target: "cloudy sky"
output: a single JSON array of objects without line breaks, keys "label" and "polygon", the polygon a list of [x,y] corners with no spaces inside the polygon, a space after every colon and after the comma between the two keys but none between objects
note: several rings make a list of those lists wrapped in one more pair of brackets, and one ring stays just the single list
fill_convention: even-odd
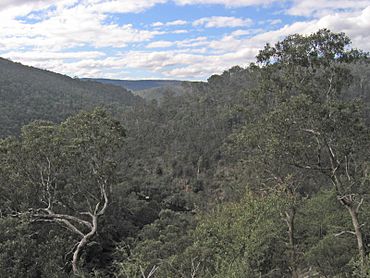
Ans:
[{"label": "cloudy sky", "polygon": [[370,0],[0,0],[0,56],[25,64],[34,66],[73,76],[84,77],[99,77],[123,79],[146,79],[150,78],[196,80],[203,80],[215,73],[219,73],[235,65],[247,66],[266,42],[275,42],[288,34],[297,33],[307,34],[325,27],[335,31],[342,31],[351,36],[355,47],[370,51]]}]

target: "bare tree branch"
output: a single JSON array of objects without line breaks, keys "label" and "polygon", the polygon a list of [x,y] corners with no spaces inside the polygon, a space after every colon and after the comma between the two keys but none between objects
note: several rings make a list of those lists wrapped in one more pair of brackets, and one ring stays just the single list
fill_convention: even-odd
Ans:
[{"label": "bare tree branch", "polygon": [[336,237],[337,237],[347,233],[354,235],[356,235],[356,233],[352,231],[343,231],[341,232],[340,232],[336,234],[333,235]]},{"label": "bare tree branch", "polygon": [[359,213],[359,211],[363,203],[364,199],[365,198],[361,198],[361,199],[356,208],[356,213]]},{"label": "bare tree branch", "polygon": [[[52,210],[45,209],[36,210],[39,211],[31,214],[31,216],[36,218],[43,219],[62,219],[75,222],[86,227],[90,229],[92,228],[92,224],[89,222],[74,216],[63,214],[56,214],[51,211]],[[42,212],[46,212],[47,214],[42,213],[38,213],[41,211]]]}]

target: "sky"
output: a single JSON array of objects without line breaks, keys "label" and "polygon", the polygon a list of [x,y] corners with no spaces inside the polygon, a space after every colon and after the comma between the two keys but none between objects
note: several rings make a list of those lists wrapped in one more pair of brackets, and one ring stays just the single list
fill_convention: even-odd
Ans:
[{"label": "sky", "polygon": [[160,79],[205,80],[213,74],[219,74],[235,65],[248,66],[266,43],[274,43],[288,35],[297,33],[309,34],[326,27],[335,32],[344,32],[351,37],[354,47],[370,52],[370,0],[0,0],[0,56],[14,61],[71,76],[119,79]]}]

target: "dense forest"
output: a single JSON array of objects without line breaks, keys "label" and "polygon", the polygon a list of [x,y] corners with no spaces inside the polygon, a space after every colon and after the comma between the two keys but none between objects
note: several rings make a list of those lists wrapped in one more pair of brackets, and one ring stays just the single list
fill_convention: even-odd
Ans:
[{"label": "dense forest", "polygon": [[135,91],[139,91],[158,88],[174,86],[178,86],[184,81],[175,80],[125,80],[105,79],[84,79],[82,80],[101,82],[99,83],[108,84],[119,86],[135,92]]},{"label": "dense forest", "polygon": [[140,98],[134,96],[123,88],[109,85],[103,85],[99,83],[90,81],[85,82],[62,75],[47,71],[25,66],[0,58],[0,136],[11,135],[18,134],[22,126],[29,123],[30,121],[43,119],[55,122],[59,122],[74,114],[82,109],[91,109],[97,106],[117,107],[114,109],[118,110],[124,106],[131,106],[142,101]]},{"label": "dense forest", "polygon": [[122,80],[100,79],[85,79],[87,78],[81,80],[93,81],[105,84],[109,84],[119,86],[131,91],[135,95],[139,96],[146,100],[156,100],[160,102],[162,98],[168,95],[172,95],[176,96],[181,95],[190,90],[194,84],[200,84],[204,82],[187,81],[171,80]]},{"label": "dense forest", "polygon": [[163,278],[328,277],[370,277],[370,105],[370,65],[367,53],[351,47],[351,40],[344,34],[322,29],[311,35],[292,35],[273,45],[268,44],[259,52],[255,62],[244,68],[236,66],[219,75],[212,75],[206,83],[184,83],[180,94],[150,91],[161,94],[160,101],[155,97],[145,100],[120,87],[75,79],[0,59],[0,245],[0,277],[153,277]]}]

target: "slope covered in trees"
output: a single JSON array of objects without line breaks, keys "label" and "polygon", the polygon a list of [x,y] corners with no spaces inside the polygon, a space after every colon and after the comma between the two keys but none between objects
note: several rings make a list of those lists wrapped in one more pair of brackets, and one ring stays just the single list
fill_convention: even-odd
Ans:
[{"label": "slope covered in trees", "polygon": [[82,79],[85,80],[89,80],[99,82],[105,84],[109,84],[119,86],[127,89],[128,90],[135,91],[139,91],[158,88],[172,86],[179,86],[184,81],[176,80],[125,80],[109,79],[105,79],[94,78],[90,79]]},{"label": "slope covered in trees", "polygon": [[[267,45],[248,68],[234,67],[220,75],[211,76],[206,83],[191,83],[181,96],[165,93],[159,104],[156,100],[135,102],[128,110],[114,104],[110,109],[112,116],[100,109],[78,114],[61,123],[38,121],[24,127],[19,137],[0,140],[0,264],[0,277],[66,277],[70,276],[105,277],[333,277],[369,277],[370,269],[368,244],[370,236],[369,216],[370,156],[370,65],[366,54],[351,47],[349,38],[342,34],[321,30],[309,36],[293,35],[273,46]],[[55,117],[60,115],[43,115],[42,119],[55,121]]]},{"label": "slope covered in trees", "polygon": [[134,96],[125,89],[109,85],[105,85],[95,82],[85,82],[73,79],[69,77],[51,72],[29,67],[0,58],[0,137],[2,137],[19,132],[22,126],[34,120],[44,119],[59,122],[69,116],[74,114],[82,109],[90,109],[97,106],[116,107],[130,106],[140,101],[140,98]]},{"label": "slope covered in trees", "polygon": [[101,79],[85,79],[81,80],[87,80],[99,82],[105,84],[109,84],[119,86],[131,91],[136,95],[141,97],[147,100],[155,100],[160,101],[167,95],[179,96],[190,90],[192,84],[200,83],[202,82],[196,82],[173,80],[123,80]]}]

